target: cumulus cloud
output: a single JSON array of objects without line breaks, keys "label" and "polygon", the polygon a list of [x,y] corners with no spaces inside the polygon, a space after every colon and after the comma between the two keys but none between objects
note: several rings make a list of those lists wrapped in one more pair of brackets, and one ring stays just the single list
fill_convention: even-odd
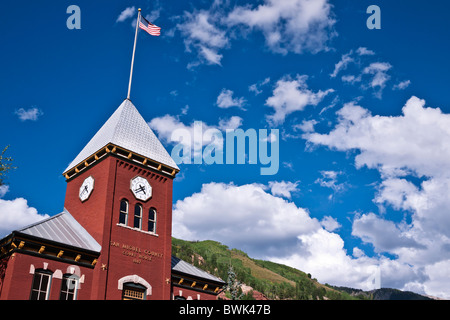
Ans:
[{"label": "cumulus cloud", "polygon": [[402,110],[403,115],[395,117],[371,115],[370,111],[353,103],[348,103],[337,112],[338,118],[338,123],[334,129],[327,134],[311,133],[306,133],[302,136],[311,144],[322,145],[341,151],[353,150],[358,151],[355,161],[357,167],[366,166],[370,168],[376,168],[385,175],[414,173],[419,176],[441,175],[446,170],[450,169],[450,149],[448,144],[450,140],[450,115],[442,113],[440,109],[424,107],[425,101],[413,96],[407,102]]},{"label": "cumulus cloud", "polygon": [[324,91],[321,90],[314,92],[308,88],[306,81],[308,77],[305,75],[298,75],[294,80],[290,76],[286,76],[277,81],[275,88],[273,91],[273,95],[266,100],[266,105],[273,108],[275,112],[274,114],[267,117],[269,121],[276,125],[281,124],[285,121],[286,116],[296,111],[302,111],[306,106],[310,105],[315,106],[319,104],[326,95],[334,91],[332,88]]},{"label": "cumulus cloud", "polygon": [[[320,222],[321,224],[327,231],[332,232],[340,228],[341,226],[341,224],[334,218],[330,216],[325,216]],[[362,253],[361,249],[360,251],[360,255]]]},{"label": "cumulus cloud", "polygon": [[297,236],[304,233],[314,232],[321,225],[315,219],[311,219],[305,210],[281,198],[266,192],[264,186],[253,184],[238,186],[231,184],[215,183],[203,184],[201,192],[176,202],[173,213],[174,220],[173,229],[173,234],[184,239],[215,239],[231,246],[237,247],[257,256],[286,254],[294,250],[298,243]]},{"label": "cumulus cloud", "polygon": [[193,49],[197,52],[198,60],[190,64],[190,68],[203,63],[211,65],[220,65],[223,56],[218,52],[227,46],[229,42],[226,32],[215,24],[220,20],[219,16],[211,11],[205,10],[197,10],[193,12],[185,12],[182,22],[177,25],[177,28],[185,39],[184,43],[187,51],[191,53]]},{"label": "cumulus cloud", "polygon": [[408,230],[402,230],[393,222],[378,217],[373,213],[368,213],[354,219],[352,230],[352,235],[359,237],[365,242],[373,244],[376,250],[380,252],[386,252],[397,253],[398,248],[404,249],[405,248],[417,248],[424,249],[425,247],[417,242],[408,234]]},{"label": "cumulus cloud", "polygon": [[17,198],[13,200],[6,200],[0,199],[0,238],[6,236],[11,232],[15,230],[19,229],[28,225],[39,221],[50,216],[44,215],[39,214],[37,210],[33,207],[29,207],[26,199],[21,198]]},{"label": "cumulus cloud", "polygon": [[33,107],[26,110],[23,108],[21,108],[15,111],[15,113],[21,121],[26,121],[28,120],[33,121],[37,121],[39,117],[43,115],[43,112],[39,109],[35,107]]},{"label": "cumulus cloud", "polygon": [[274,52],[285,54],[289,52],[299,53],[308,52],[315,53],[328,50],[328,43],[332,37],[336,34],[333,28],[336,21],[332,16],[332,7],[327,0],[319,0],[315,1],[303,0],[266,0],[260,5],[253,7],[250,5],[240,6],[236,6],[226,19],[227,23],[231,25],[245,26],[253,30],[261,31],[265,38],[267,46]]},{"label": "cumulus cloud", "polygon": [[304,132],[314,132],[314,126],[318,123],[316,120],[312,119],[313,120],[303,120],[302,123],[293,125],[293,129],[296,130],[300,130]]},{"label": "cumulus cloud", "polygon": [[[315,53],[329,50],[329,42],[337,34],[334,29],[335,19],[333,18],[332,7],[328,0],[318,0],[314,1],[306,0],[266,0],[256,7],[250,4],[239,6],[230,7],[228,2],[214,1],[209,9],[197,10],[185,13],[177,27],[184,39],[187,52],[196,51],[198,59],[187,66],[191,68],[201,64],[220,65],[223,56],[219,51],[230,46],[231,33],[235,39],[241,34],[248,35],[248,30],[262,32],[267,46],[272,52],[284,54],[291,52],[297,53],[310,52]],[[234,29],[244,30],[236,33]]]},{"label": "cumulus cloud", "polygon": [[282,181],[272,181],[270,182],[269,183],[269,187],[272,194],[272,195],[276,196],[280,196],[284,197],[288,199],[291,199],[291,193],[294,192],[298,191],[298,182]]},{"label": "cumulus cloud", "polygon": [[[450,217],[448,213],[450,188],[450,114],[443,113],[439,108],[425,107],[425,101],[412,96],[406,103],[400,116],[383,116],[373,115],[366,109],[353,103],[347,104],[337,112],[339,121],[329,133],[308,132],[302,135],[310,144],[327,146],[332,149],[346,152],[354,151],[356,168],[365,166],[379,171],[382,180],[378,185],[374,198],[374,202],[403,212],[405,217],[401,222],[388,215],[378,216],[373,213],[365,213],[354,217],[352,234],[373,246],[376,252],[393,254],[398,258],[390,261],[390,267],[385,267],[384,277],[389,282],[401,287],[423,289],[425,293],[449,298],[450,294],[445,276],[436,266],[447,265],[450,258]],[[400,265],[405,277],[403,283],[393,276],[394,262]],[[410,265],[409,271],[404,270],[404,265]]]},{"label": "cumulus cloud", "polygon": [[374,289],[372,280],[379,268],[379,261],[374,258],[367,258],[360,249],[360,256],[356,259],[347,255],[342,238],[338,234],[328,231],[338,229],[341,225],[330,216],[319,221],[309,215],[308,211],[285,199],[288,194],[296,187],[296,183],[274,182],[267,186],[256,184],[239,185],[212,182],[203,185],[201,191],[176,202],[173,209],[173,233],[175,237],[192,240],[214,239],[231,247],[235,247],[246,251],[250,256],[282,263],[313,274],[319,281],[368,289]]},{"label": "cumulus cloud", "polygon": [[226,131],[227,129],[234,130],[240,127],[242,124],[243,119],[238,116],[232,116],[228,118],[219,120],[218,125],[209,125],[201,121],[195,121],[188,125],[187,125],[180,121],[178,117],[177,117],[168,114],[162,117],[153,118],[148,124],[157,134],[162,141],[169,144],[176,143],[180,145],[185,150],[191,153],[182,156],[186,157],[184,161],[190,161],[190,157],[194,156],[202,155],[203,149],[202,151],[203,146],[210,145],[217,150],[223,150],[223,141],[215,138],[217,137],[213,134],[218,131]]},{"label": "cumulus cloud", "polygon": [[224,108],[237,107],[243,109],[243,107],[246,101],[243,97],[237,98],[233,98],[233,91],[224,88],[221,92],[217,98],[217,99],[216,103],[219,108]]}]

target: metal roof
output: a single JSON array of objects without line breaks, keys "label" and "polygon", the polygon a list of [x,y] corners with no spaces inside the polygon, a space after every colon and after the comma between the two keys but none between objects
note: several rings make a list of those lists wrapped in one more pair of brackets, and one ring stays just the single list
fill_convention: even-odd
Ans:
[{"label": "metal roof", "polygon": [[174,161],[146,122],[131,101],[126,98],[122,103],[99,130],[66,169],[64,173],[71,169],[110,143],[117,145],[135,153],[148,158],[175,169],[179,169]]},{"label": "metal roof", "polygon": [[38,222],[16,231],[17,232],[52,241],[72,246],[97,252],[100,252],[101,246],[73,217],[65,208],[63,212]]},{"label": "metal roof", "polygon": [[208,280],[211,280],[217,282],[225,283],[223,280],[210,274],[209,273],[198,268],[174,256],[172,256],[171,263],[172,271],[176,271],[180,272],[184,274],[190,275]]}]

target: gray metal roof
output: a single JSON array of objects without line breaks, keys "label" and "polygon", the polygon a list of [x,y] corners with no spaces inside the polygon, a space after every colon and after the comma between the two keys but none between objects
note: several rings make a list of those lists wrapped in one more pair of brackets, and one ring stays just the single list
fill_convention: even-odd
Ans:
[{"label": "gray metal roof", "polygon": [[100,252],[101,246],[73,217],[65,208],[63,212],[16,231],[18,232],[40,238],[72,246],[97,252]]},{"label": "gray metal roof", "polygon": [[102,148],[111,143],[140,155],[151,159],[175,169],[179,169],[174,161],[130,100],[126,99],[122,103],[93,137],[66,169],[64,172],[68,171],[81,162],[95,153]]},{"label": "gray metal roof", "polygon": [[223,280],[210,274],[209,273],[198,268],[174,256],[172,256],[171,262],[171,266],[173,271],[177,271],[182,273],[190,275],[208,280],[225,283]]}]

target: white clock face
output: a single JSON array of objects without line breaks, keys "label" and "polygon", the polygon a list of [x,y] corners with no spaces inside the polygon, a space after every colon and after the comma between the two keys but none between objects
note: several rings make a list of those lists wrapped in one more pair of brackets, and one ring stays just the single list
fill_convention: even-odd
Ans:
[{"label": "white clock face", "polygon": [[91,194],[94,188],[94,178],[91,176],[90,176],[86,178],[80,188],[79,193],[79,197],[82,202],[86,201],[89,197]]},{"label": "white clock face", "polygon": [[149,183],[145,178],[138,176],[131,179],[130,188],[137,200],[146,201],[152,196],[152,188]]}]

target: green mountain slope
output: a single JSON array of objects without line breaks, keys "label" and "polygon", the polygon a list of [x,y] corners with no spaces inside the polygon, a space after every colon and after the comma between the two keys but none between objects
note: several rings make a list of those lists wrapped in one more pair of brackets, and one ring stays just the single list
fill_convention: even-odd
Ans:
[{"label": "green mountain slope", "polygon": [[[188,241],[172,238],[172,254],[226,281],[228,277],[228,272],[231,265],[240,282],[261,293],[269,299],[297,299],[301,300],[314,299],[341,300],[422,300],[430,298],[410,292],[384,288],[370,291],[365,291],[344,287],[336,287],[321,284],[309,274],[288,266],[272,262],[250,258],[246,253],[236,249],[230,249],[226,246],[218,242],[209,240],[203,241]],[[246,294],[243,299],[252,299],[252,294]]]},{"label": "green mountain slope", "polygon": [[[248,286],[261,293],[270,299],[364,299],[367,297],[354,297],[349,294],[321,284],[314,279],[310,275],[298,270],[284,265],[262,260],[252,259],[245,253],[236,249],[230,249],[226,246],[217,242],[208,240],[207,241],[191,242],[173,238],[172,243],[172,254],[208,272],[227,281],[229,267],[232,266],[238,280]],[[248,294],[245,298],[252,298]]]}]

